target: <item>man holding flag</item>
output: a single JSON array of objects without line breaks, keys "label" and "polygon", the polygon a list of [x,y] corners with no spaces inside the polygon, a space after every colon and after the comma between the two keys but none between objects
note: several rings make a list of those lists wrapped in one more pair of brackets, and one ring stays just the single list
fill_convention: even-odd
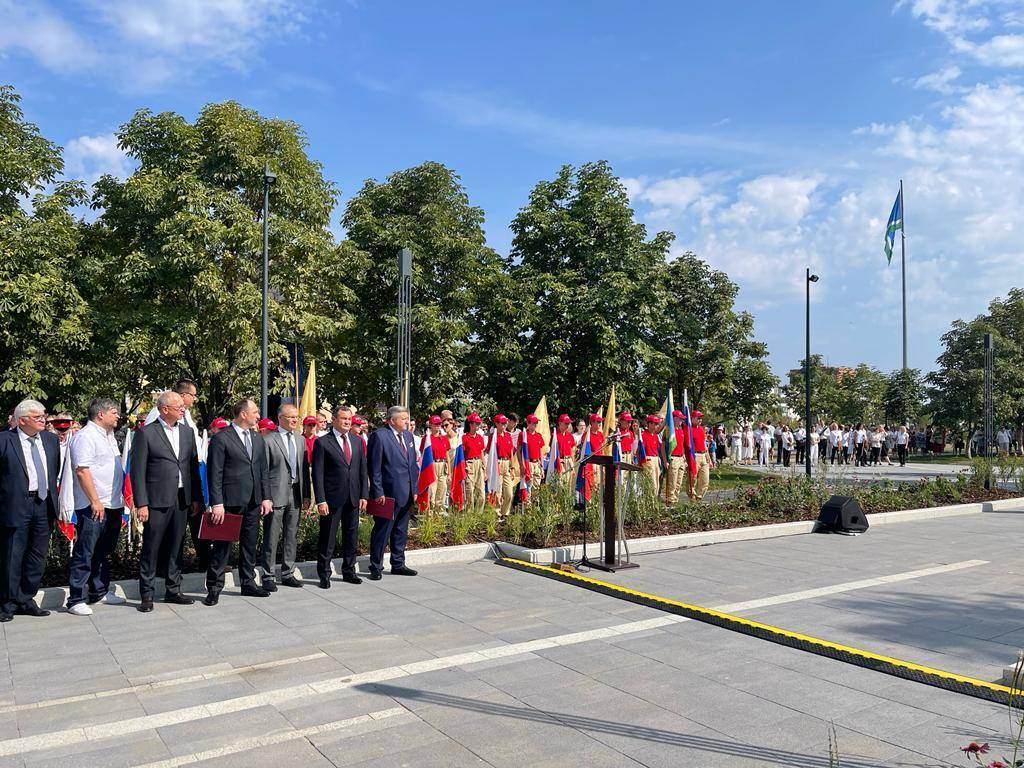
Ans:
[{"label": "man holding flag", "polygon": [[482,422],[481,417],[475,412],[471,412],[466,419],[468,431],[462,438],[462,446],[464,450],[466,500],[470,508],[474,511],[479,511],[483,509],[486,499],[485,481],[487,472],[484,457],[484,453],[486,449],[485,439],[478,431]]},{"label": "man holding flag", "polygon": [[651,481],[653,492],[656,498],[659,493],[661,470],[661,458],[662,446],[659,434],[660,418],[657,414],[649,414],[646,419],[646,426],[641,432],[637,447],[636,460],[642,471]]},{"label": "man holding flag", "polygon": [[687,443],[692,453],[692,457],[688,463],[689,473],[689,495],[692,500],[701,501],[707,490],[709,483],[709,474],[710,464],[707,452],[707,446],[705,430],[702,424],[702,412],[695,408],[690,414],[688,406],[684,406],[687,412]]},{"label": "man holding flag", "polygon": [[576,441],[572,433],[572,418],[567,414],[562,414],[558,417],[557,430],[552,450],[557,452],[554,459],[555,463],[554,471],[562,478],[571,477],[575,464]]},{"label": "man holding flag", "polygon": [[488,447],[490,476],[494,487],[490,489],[495,496],[495,505],[499,509],[499,518],[504,518],[510,513],[514,498],[516,479],[511,467],[515,453],[514,440],[507,430],[508,418],[500,413],[494,417],[495,428],[490,437],[490,443]]},{"label": "man holding flag", "polygon": [[525,452],[526,464],[524,468],[526,483],[532,489],[535,483],[540,483],[543,477],[542,462],[544,455],[548,452],[544,437],[538,430],[539,417],[534,414],[527,414],[526,419],[526,428],[522,435],[522,439],[526,447]]}]

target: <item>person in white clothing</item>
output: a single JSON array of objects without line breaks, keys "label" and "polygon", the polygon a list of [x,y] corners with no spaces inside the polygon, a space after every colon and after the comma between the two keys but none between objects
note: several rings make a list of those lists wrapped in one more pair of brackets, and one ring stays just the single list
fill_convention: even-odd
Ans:
[{"label": "person in white clothing", "polygon": [[76,512],[76,537],[69,569],[69,595],[67,605],[68,613],[79,616],[92,614],[91,603],[122,604],[126,601],[110,590],[109,556],[116,548],[122,526],[124,475],[121,456],[114,434],[120,415],[117,402],[108,398],[97,398],[90,403],[88,409],[89,422],[71,441],[70,449],[74,481],[74,504]]},{"label": "person in white clothing", "polygon": [[758,461],[759,465],[766,466],[768,463],[769,453],[771,445],[771,435],[768,429],[763,428],[760,430],[759,443],[759,450]]}]

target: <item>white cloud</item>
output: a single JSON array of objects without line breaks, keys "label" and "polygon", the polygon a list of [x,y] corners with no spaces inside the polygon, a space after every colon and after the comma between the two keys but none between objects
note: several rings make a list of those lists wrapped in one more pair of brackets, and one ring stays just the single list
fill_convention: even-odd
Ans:
[{"label": "white cloud", "polygon": [[588,151],[624,151],[640,153],[703,150],[727,151],[733,153],[755,153],[762,150],[756,143],[731,139],[718,133],[692,133],[638,125],[616,125],[556,117],[529,108],[504,104],[480,97],[441,91],[429,91],[422,96],[425,102],[462,126],[492,128],[521,137],[528,141],[558,148],[571,147]]},{"label": "white cloud", "polygon": [[926,26],[944,35],[954,51],[969,56],[984,66],[1010,68],[1024,65],[1024,34],[990,34],[995,27],[1020,27],[1022,18],[1018,0],[910,0],[898,3],[897,7],[909,5],[912,15],[922,20]]},{"label": "white cloud", "polygon": [[918,89],[931,90],[946,95],[956,92],[960,89],[952,83],[961,76],[961,71],[959,67],[955,65],[949,65],[938,71],[918,78],[914,82],[914,87]]},{"label": "white cloud", "polygon": [[64,150],[65,168],[64,173],[65,177],[83,179],[89,186],[106,173],[121,179],[127,178],[133,170],[133,162],[118,146],[116,137],[113,133],[91,136],[85,135],[77,137],[68,142]]},{"label": "white cloud", "polygon": [[197,55],[237,66],[241,65],[271,33],[291,34],[304,19],[298,6],[288,0],[167,0],[157,3],[139,0],[92,0],[102,17],[124,41],[150,52],[177,56],[182,54]]},{"label": "white cloud", "polygon": [[28,54],[50,69],[62,72],[70,72],[92,65],[99,59],[92,45],[65,21],[42,6],[15,2],[11,0],[0,0],[0,51],[18,50]]},{"label": "white cloud", "polygon": [[294,0],[163,0],[155,3],[142,0],[89,0],[88,12],[75,16],[76,6],[0,0],[0,50],[25,52],[46,68],[63,73],[96,71],[115,79],[128,90],[148,90],[213,65],[243,69],[260,55],[260,48],[273,38],[292,36],[308,21],[303,5]]}]

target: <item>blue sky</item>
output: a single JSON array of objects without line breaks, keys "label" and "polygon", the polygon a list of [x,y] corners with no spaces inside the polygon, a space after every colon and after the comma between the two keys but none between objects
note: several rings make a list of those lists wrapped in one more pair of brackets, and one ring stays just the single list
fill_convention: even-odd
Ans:
[{"label": "blue sky", "polygon": [[504,254],[510,245],[509,223],[537,180],[551,177],[561,164],[607,158],[627,185],[640,221],[677,234],[676,249],[693,250],[740,283],[739,306],[753,312],[777,373],[783,373],[803,355],[803,269],[809,264],[822,278],[814,288],[814,349],[836,364],[870,363],[888,371],[900,364],[899,271],[884,264],[883,228],[901,177],[905,179],[911,366],[930,369],[939,350],[939,337],[956,317],[972,317],[1011,286],[1022,284],[1024,211],[1024,0],[903,0],[899,2],[574,2],[546,3],[300,2],[293,0],[98,0],[19,2],[0,0],[0,80],[16,85],[28,117],[67,149],[68,174],[91,181],[104,171],[124,175],[132,168],[117,148],[112,133],[137,107],[178,111],[192,119],[204,103],[233,98],[268,115],[296,119],[308,132],[312,153],[347,198],[362,182],[429,159],[446,163],[460,173],[473,203],[485,209],[489,243]]}]

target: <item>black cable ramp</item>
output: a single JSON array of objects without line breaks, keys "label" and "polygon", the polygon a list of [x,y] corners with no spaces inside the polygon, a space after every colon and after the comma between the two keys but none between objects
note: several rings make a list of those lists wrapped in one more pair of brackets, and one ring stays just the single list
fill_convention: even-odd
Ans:
[{"label": "black cable ramp", "polygon": [[886,674],[1000,704],[1021,704],[1021,692],[1008,686],[976,679],[894,658],[766,624],[732,614],[647,593],[573,572],[504,557],[496,559],[498,565],[535,574],[602,594],[789,647]]}]

